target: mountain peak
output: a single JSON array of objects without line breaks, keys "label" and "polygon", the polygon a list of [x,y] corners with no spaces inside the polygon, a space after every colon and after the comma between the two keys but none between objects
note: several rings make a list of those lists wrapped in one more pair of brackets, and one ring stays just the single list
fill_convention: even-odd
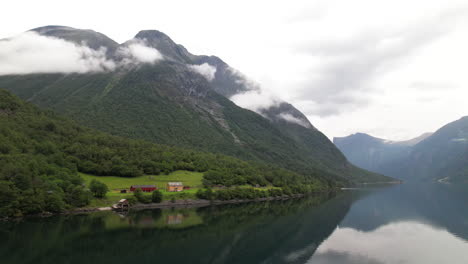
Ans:
[{"label": "mountain peak", "polygon": [[79,30],[71,27],[58,25],[48,25],[46,26],[40,27],[29,30],[30,31],[34,31],[41,34],[46,34],[49,32],[60,30],[66,31],[67,30],[71,31],[74,30]]},{"label": "mountain peak", "polygon": [[195,56],[188,52],[186,48],[183,46],[174,42],[169,36],[162,32],[157,30],[142,30],[136,34],[135,39],[144,40],[148,46],[155,48],[160,52],[167,58],[180,62],[185,63],[192,63],[196,56]]},{"label": "mountain peak", "polygon": [[338,146],[342,144],[348,144],[367,145],[365,146],[370,145],[381,144],[386,142],[386,140],[379,138],[377,138],[365,133],[364,133],[359,132],[345,137],[334,137],[333,139],[333,143]]},{"label": "mountain peak", "polygon": [[142,39],[149,39],[147,40],[154,39],[165,39],[170,41],[174,43],[175,44],[169,36],[162,32],[158,30],[140,30],[135,36],[135,38]]},{"label": "mountain peak", "polygon": [[93,49],[98,50],[102,47],[106,48],[109,54],[113,53],[118,47],[119,44],[110,38],[103,34],[89,29],[78,29],[70,27],[57,25],[50,25],[36,28],[29,30],[37,33],[44,36],[53,37],[61,39],[72,42],[79,45],[85,45]]}]

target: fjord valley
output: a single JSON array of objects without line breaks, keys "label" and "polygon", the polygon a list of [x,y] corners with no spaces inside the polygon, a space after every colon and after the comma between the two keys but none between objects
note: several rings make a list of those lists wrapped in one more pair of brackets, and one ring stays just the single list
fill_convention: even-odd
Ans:
[{"label": "fjord valley", "polygon": [[352,163],[360,167],[407,181],[429,181],[440,180],[446,182],[462,183],[468,181],[468,117],[465,116],[442,127],[433,133],[426,133],[419,137],[408,141],[392,141],[376,138],[366,134],[359,133],[341,138],[334,138],[334,143],[346,156]]},{"label": "fjord valley", "polygon": [[177,0],[60,1],[56,0],[27,1],[1,1],[0,32],[0,264],[82,263],[91,264],[149,263],[240,264],[468,264],[468,114],[466,105],[468,56],[468,2],[464,0],[396,1],[346,0],[249,1]]}]

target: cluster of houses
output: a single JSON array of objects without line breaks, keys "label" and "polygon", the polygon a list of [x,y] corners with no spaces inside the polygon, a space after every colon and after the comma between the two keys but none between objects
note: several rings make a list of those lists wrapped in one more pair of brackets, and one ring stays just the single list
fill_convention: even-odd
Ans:
[{"label": "cluster of houses", "polygon": [[[188,186],[184,186],[182,182],[168,182],[166,187],[166,191],[171,192],[179,192],[181,191],[190,189],[190,187]],[[158,189],[155,185],[132,185],[129,189],[130,192],[134,192],[136,189],[140,189],[144,192],[152,192]],[[121,193],[127,193],[127,189],[123,189],[122,191],[121,189]]]},{"label": "cluster of houses", "polygon": [[[188,186],[184,186],[182,182],[168,182],[166,187],[166,191],[171,192],[179,192],[181,191],[190,189],[190,187]],[[141,189],[144,192],[152,192],[158,189],[155,185],[132,185],[130,188],[131,193],[137,189]]]},{"label": "cluster of houses", "polygon": [[[182,182],[168,182],[166,186],[166,191],[171,192],[178,192],[190,189],[190,187],[188,186],[184,186]],[[129,190],[130,192],[134,192],[135,190],[140,189],[144,192],[152,192],[158,189],[155,185],[132,185]],[[114,205],[115,210],[116,209],[128,209],[129,205],[129,203],[127,199],[121,199],[118,203]],[[127,193],[126,189],[122,190],[121,189],[121,193]]]}]

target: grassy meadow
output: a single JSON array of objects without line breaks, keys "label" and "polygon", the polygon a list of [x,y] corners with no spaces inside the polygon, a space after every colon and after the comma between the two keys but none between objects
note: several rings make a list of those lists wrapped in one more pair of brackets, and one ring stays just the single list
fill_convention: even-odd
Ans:
[{"label": "grassy meadow", "polygon": [[[80,175],[85,181],[87,186],[94,179],[95,179],[107,185],[109,189],[109,191],[104,199],[95,199],[91,202],[90,207],[109,206],[121,199],[132,195],[132,193],[120,193],[120,190],[124,189],[128,192],[131,185],[155,185],[163,194],[163,200],[180,199],[194,199],[197,191],[202,185],[203,173],[186,171],[176,171],[166,175],[147,175],[136,177],[97,176],[88,174],[80,173]],[[181,192],[166,192],[166,186],[168,182],[173,182],[175,181],[180,181],[186,186],[190,186],[191,190],[185,190]],[[151,196],[151,193],[146,194]]]}]

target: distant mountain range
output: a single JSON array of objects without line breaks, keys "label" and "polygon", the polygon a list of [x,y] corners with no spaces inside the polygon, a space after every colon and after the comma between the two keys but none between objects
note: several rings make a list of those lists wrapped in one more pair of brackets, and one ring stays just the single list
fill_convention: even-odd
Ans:
[{"label": "distant mountain range", "polygon": [[446,125],[441,128],[434,133],[426,133],[414,139],[400,142],[391,141],[373,137],[369,135],[361,133],[354,134],[347,137],[338,137],[333,140],[335,144],[353,164],[369,170],[405,180],[443,180],[455,182],[464,182],[468,181],[468,116]]},{"label": "distant mountain range", "polygon": [[215,56],[201,56],[193,55],[162,32],[154,30],[140,31],[133,39],[121,44],[98,32],[59,26],[47,26],[31,30],[36,34],[65,41],[89,48],[84,54],[99,54],[101,62],[92,61],[105,70],[82,73],[53,73],[11,74],[0,76],[0,89],[7,89],[23,99],[71,118],[87,126],[120,136],[180,147],[228,155],[247,160],[277,165],[311,177],[318,177],[331,183],[347,184],[355,182],[388,181],[389,178],[360,169],[348,162],[344,155],[292,105],[280,100],[269,106],[253,111],[239,107],[230,100],[232,96],[248,92],[259,91],[259,87],[251,84],[245,76]]}]

